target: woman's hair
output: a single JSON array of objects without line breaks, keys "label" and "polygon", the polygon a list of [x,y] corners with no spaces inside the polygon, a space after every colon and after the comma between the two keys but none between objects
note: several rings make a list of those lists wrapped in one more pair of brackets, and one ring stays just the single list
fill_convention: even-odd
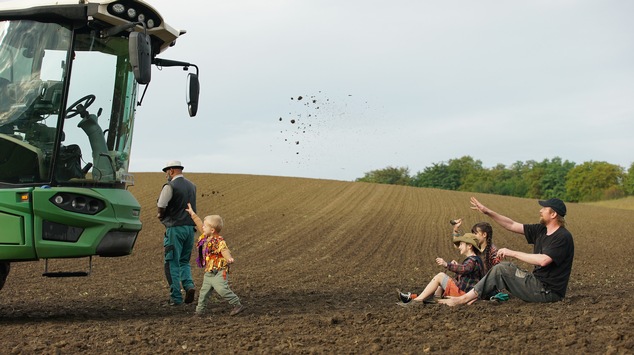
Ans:
[{"label": "woman's hair", "polygon": [[492,266],[490,261],[491,249],[492,245],[493,229],[490,223],[484,222],[479,222],[472,227],[471,232],[475,234],[479,231],[479,232],[486,233],[486,247],[482,253],[484,256],[484,265],[487,272]]},{"label": "woman's hair", "polygon": [[204,218],[204,222],[208,224],[210,227],[215,229],[216,233],[218,233],[222,230],[223,226],[223,219],[218,215],[209,215]]}]

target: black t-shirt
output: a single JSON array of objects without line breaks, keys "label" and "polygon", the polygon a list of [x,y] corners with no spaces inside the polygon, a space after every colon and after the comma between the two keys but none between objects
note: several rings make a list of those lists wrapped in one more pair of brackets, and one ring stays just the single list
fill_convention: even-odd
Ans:
[{"label": "black t-shirt", "polygon": [[535,266],[533,273],[537,279],[543,283],[545,288],[560,295],[561,297],[565,296],[570,275],[574,256],[574,244],[572,234],[565,227],[561,227],[548,236],[546,226],[539,224],[524,224],[524,234],[528,243],[534,245],[534,254],[546,254],[554,261],[545,267]]}]

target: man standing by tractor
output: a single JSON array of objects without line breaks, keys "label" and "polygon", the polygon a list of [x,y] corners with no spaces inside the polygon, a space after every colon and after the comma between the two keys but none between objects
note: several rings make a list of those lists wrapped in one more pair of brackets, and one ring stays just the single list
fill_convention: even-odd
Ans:
[{"label": "man standing by tractor", "polygon": [[[170,289],[170,296],[169,305],[176,306],[185,303],[193,302],[195,294],[195,287],[191,272],[190,259],[194,242],[194,235],[195,225],[186,210],[188,207],[189,202],[195,212],[196,208],[196,186],[181,174],[184,168],[180,161],[169,161],[162,170],[166,173],[167,183],[164,184],[157,202],[159,220],[166,228],[164,239],[164,248],[165,252],[164,261],[165,273]],[[180,288],[186,290],[184,299]]]}]

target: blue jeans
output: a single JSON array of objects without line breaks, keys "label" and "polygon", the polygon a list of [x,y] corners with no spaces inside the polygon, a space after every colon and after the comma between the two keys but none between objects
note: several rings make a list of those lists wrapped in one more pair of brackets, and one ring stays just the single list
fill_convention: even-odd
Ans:
[{"label": "blue jeans", "polygon": [[164,259],[164,265],[166,278],[170,287],[170,297],[173,302],[179,304],[183,302],[183,297],[181,291],[181,286],[185,291],[195,287],[192,276],[190,262],[191,255],[194,242],[194,226],[174,226],[167,228],[164,238],[164,248],[165,252]]}]

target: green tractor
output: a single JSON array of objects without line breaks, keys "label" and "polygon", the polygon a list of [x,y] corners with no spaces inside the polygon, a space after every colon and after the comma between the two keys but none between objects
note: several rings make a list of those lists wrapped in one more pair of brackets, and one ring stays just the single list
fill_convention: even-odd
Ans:
[{"label": "green tractor", "polygon": [[[157,54],[172,46],[183,31],[178,31],[166,24],[160,14],[145,2],[137,0],[66,0],[0,2],[0,290],[5,283],[12,262],[46,259],[44,276],[84,276],[90,273],[92,256],[115,257],[130,255],[141,227],[139,203],[126,188],[135,182],[128,170],[139,85],[147,85],[151,78],[151,66],[193,68],[196,72],[188,74],[187,95],[189,115],[194,117],[197,111],[199,88],[198,67],[190,63],[157,58]],[[89,258],[88,271],[49,272],[47,259],[82,258]]]}]

